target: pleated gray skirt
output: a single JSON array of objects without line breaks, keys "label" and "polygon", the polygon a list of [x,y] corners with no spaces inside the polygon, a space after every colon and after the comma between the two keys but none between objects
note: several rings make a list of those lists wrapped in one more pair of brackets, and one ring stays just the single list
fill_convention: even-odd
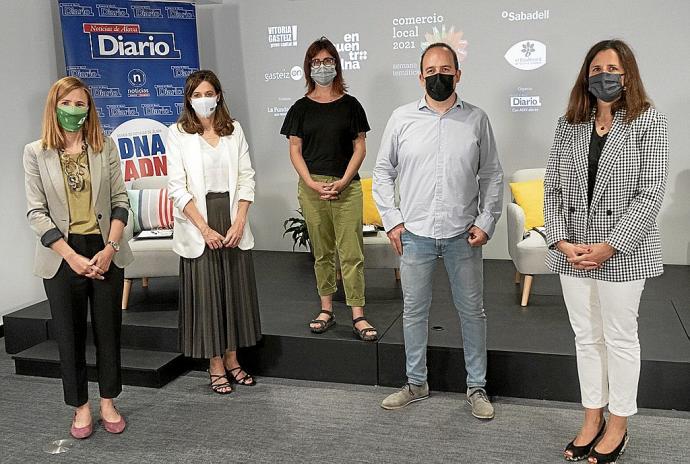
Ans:
[{"label": "pleated gray skirt", "polygon": [[[209,358],[223,355],[225,351],[255,345],[261,337],[261,332],[255,276],[251,250],[242,250],[238,248],[223,248],[215,251],[207,247],[200,257],[191,259],[182,257],[180,261],[179,316],[179,336],[180,348],[185,356],[197,358]],[[209,226],[224,236],[231,224],[229,193],[209,193],[206,197]]]}]

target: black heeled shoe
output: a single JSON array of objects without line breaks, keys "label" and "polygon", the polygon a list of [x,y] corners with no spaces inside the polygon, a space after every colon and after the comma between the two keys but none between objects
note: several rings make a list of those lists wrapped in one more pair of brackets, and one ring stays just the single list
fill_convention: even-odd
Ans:
[{"label": "black heeled shoe", "polygon": [[[564,457],[567,461],[580,461],[588,458],[595,444],[603,434],[606,424],[605,420],[602,423],[601,427],[597,434],[591,442],[585,445],[579,446],[574,445],[574,440],[569,443],[566,447],[564,451]],[[569,451],[573,454],[569,458],[565,453]]]},{"label": "black heeled shoe", "polygon": [[607,454],[603,454],[598,452],[593,447],[589,456],[591,458],[596,458],[596,464],[615,464],[617,460],[623,453],[629,440],[627,429],[620,444],[611,452]]}]

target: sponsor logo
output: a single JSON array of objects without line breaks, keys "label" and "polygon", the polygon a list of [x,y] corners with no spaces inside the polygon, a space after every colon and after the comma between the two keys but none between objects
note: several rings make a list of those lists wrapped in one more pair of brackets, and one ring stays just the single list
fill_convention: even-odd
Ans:
[{"label": "sponsor logo", "polygon": [[265,73],[264,76],[265,82],[277,80],[283,80],[290,79],[298,81],[303,78],[304,74],[302,68],[299,66],[293,66],[289,72],[285,69],[280,71]]},{"label": "sponsor logo", "polygon": [[166,11],[168,19],[178,19],[191,20],[195,19],[195,11],[181,6],[172,6],[170,7],[166,7]]},{"label": "sponsor logo", "polygon": [[95,68],[89,68],[85,66],[67,66],[66,71],[68,76],[72,76],[81,79],[100,79],[101,77],[99,69]]},{"label": "sponsor logo", "polygon": [[93,6],[82,6],[81,4],[75,2],[75,3],[60,3],[61,13],[64,16],[94,16]]},{"label": "sponsor logo", "polygon": [[173,111],[171,106],[156,104],[142,104],[143,114],[145,116],[168,116],[173,115]]},{"label": "sponsor logo", "polygon": [[184,95],[184,91],[183,87],[174,86],[170,84],[166,84],[162,85],[155,85],[156,93],[157,97],[181,97]]},{"label": "sponsor logo", "polygon": [[128,97],[150,97],[150,92],[148,88],[130,88],[127,93]]},{"label": "sponsor logo", "polygon": [[360,70],[362,62],[367,60],[368,56],[367,50],[361,49],[360,42],[360,34],[357,32],[343,34],[343,42],[334,44],[341,58],[341,66],[343,70]]},{"label": "sponsor logo", "polygon": [[126,7],[119,7],[115,5],[109,4],[96,4],[100,17],[106,17],[121,18],[130,17],[129,12]]},{"label": "sponsor logo", "polygon": [[140,87],[146,84],[146,75],[143,70],[139,69],[132,69],[128,74],[128,80],[130,84],[135,87]]},{"label": "sponsor logo", "polygon": [[147,118],[140,118],[127,121],[119,125],[110,135],[119,148],[125,182],[141,177],[167,175],[166,141],[167,127],[161,122]]},{"label": "sponsor logo", "polygon": [[287,113],[290,107],[290,102],[293,100],[289,97],[279,97],[278,99],[279,103],[276,105],[267,107],[267,113],[275,117],[284,117]]},{"label": "sponsor logo", "polygon": [[161,8],[156,8],[149,5],[131,5],[130,7],[133,12],[134,18],[163,18],[162,12]]},{"label": "sponsor logo", "polygon": [[543,10],[537,10],[528,12],[522,11],[502,11],[501,16],[502,18],[512,22],[531,21],[544,20],[548,20],[551,12],[547,9]]},{"label": "sponsor logo", "polygon": [[83,27],[83,32],[89,34],[92,59],[181,59],[181,52],[175,47],[175,34],[170,32],[155,32],[145,33],[140,31],[139,25],[111,24],[93,24],[85,23]]},{"label": "sponsor logo", "polygon": [[532,70],[542,67],[546,62],[546,45],[536,40],[525,40],[515,44],[508,50],[504,56],[507,62],[517,69],[526,70]]},{"label": "sponsor logo", "polygon": [[172,74],[174,78],[181,78],[185,79],[192,73],[198,70],[198,68],[188,66],[171,66]]},{"label": "sponsor logo", "polygon": [[102,108],[97,106],[96,108],[96,112],[99,118],[102,118],[106,115],[105,114]]},{"label": "sponsor logo", "polygon": [[139,117],[139,112],[138,107],[134,106],[129,106],[122,104],[116,105],[106,105],[108,112],[109,117]]},{"label": "sponsor logo", "polygon": [[270,48],[283,47],[293,47],[297,46],[297,25],[287,25],[283,26],[268,26],[268,41]]},{"label": "sponsor logo", "polygon": [[509,104],[511,112],[535,112],[539,111],[542,104],[540,96],[532,94],[533,89],[529,87],[518,87],[516,94],[509,97]]},{"label": "sponsor logo", "polygon": [[105,85],[97,85],[93,86],[90,86],[90,90],[94,98],[118,98],[122,97],[120,89],[115,87],[109,87]]},{"label": "sponsor logo", "polygon": [[175,103],[176,114],[179,115],[183,112],[184,108],[184,103],[178,102]]}]

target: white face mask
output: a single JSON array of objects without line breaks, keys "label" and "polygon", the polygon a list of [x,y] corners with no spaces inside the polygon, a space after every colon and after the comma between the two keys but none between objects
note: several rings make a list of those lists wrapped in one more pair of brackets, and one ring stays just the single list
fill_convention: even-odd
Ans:
[{"label": "white face mask", "polygon": [[191,98],[191,105],[198,117],[205,118],[209,118],[215,110],[217,106],[218,101],[218,97],[201,97],[197,98]]}]

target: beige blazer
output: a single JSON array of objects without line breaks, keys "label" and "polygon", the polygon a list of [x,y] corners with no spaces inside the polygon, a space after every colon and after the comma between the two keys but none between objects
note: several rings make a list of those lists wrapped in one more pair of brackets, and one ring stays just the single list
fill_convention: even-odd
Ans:
[{"label": "beige blazer", "polygon": [[[59,156],[56,150],[43,150],[39,139],[25,146],[23,158],[27,204],[27,216],[29,223],[37,238],[34,266],[34,272],[37,276],[47,279],[55,277],[63,258],[50,248],[43,245],[40,240],[49,230],[57,228],[66,240],[69,232],[69,212],[66,189]],[[92,204],[104,242],[107,242],[110,229],[111,213],[114,208],[119,207],[129,210],[129,202],[122,176],[119,153],[115,144],[110,137],[106,137],[105,144],[102,152],[95,154],[89,146],[88,156],[92,187]],[[120,242],[120,251],[115,254],[112,262],[122,269],[133,261],[133,256],[126,239]]]},{"label": "beige blazer", "polygon": [[[182,131],[174,123],[169,129],[166,145],[168,168],[168,194],[174,205],[174,219],[173,250],[184,258],[196,258],[202,254],[206,246],[205,242],[200,231],[184,213],[183,209],[189,201],[194,201],[201,215],[207,220],[206,195],[206,187],[201,154],[201,137],[197,134],[189,134]],[[249,148],[240,124],[235,120],[233,134],[224,137],[229,143],[229,182],[228,189],[231,207],[231,221],[235,222],[239,200],[254,201],[254,191],[255,187],[254,174],[250,159]],[[254,240],[248,220],[238,247],[244,251],[254,247]],[[217,231],[223,235],[227,231]]]}]

